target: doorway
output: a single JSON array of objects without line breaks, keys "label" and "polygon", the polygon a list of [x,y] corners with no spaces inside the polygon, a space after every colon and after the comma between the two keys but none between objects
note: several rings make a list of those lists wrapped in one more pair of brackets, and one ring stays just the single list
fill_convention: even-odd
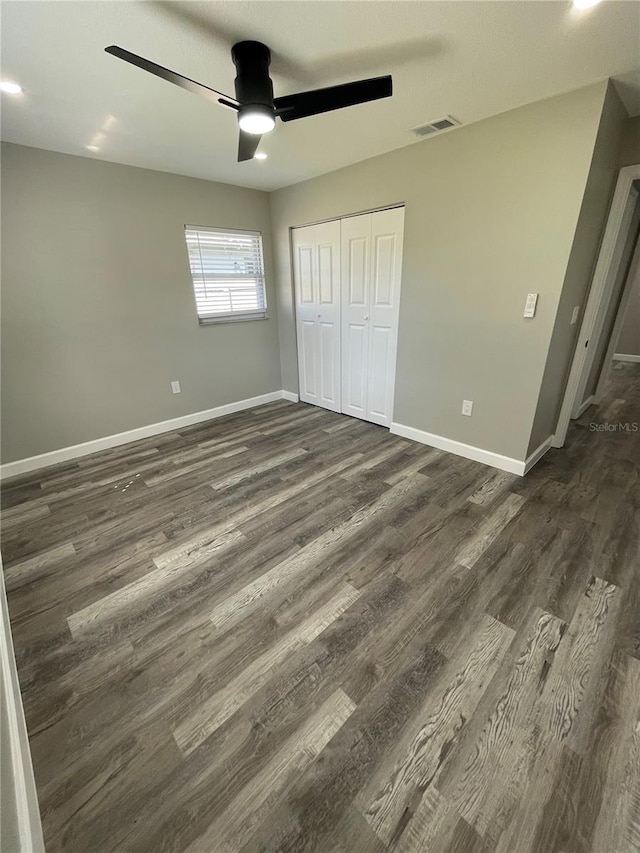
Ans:
[{"label": "doorway", "polygon": [[640,164],[621,169],[619,175],[576,347],[552,446],[560,448],[564,445],[570,421],[580,416],[589,406],[598,404],[605,389],[614,355],[633,355],[618,351],[619,342],[624,342],[626,317],[633,307],[633,287],[640,263],[640,251],[638,247],[638,235],[640,231]]},{"label": "doorway", "polygon": [[640,199],[637,206],[637,226],[634,230],[635,234],[632,249],[629,253],[629,261],[621,264],[622,283],[619,300],[612,300],[612,320],[606,325],[610,330],[608,341],[601,363],[595,362],[590,383],[595,389],[592,403],[599,403],[609,383],[612,371],[617,364],[640,364]]}]

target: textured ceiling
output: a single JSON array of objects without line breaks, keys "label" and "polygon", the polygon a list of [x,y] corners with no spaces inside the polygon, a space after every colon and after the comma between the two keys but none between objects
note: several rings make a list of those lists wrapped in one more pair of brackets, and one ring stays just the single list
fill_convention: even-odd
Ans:
[{"label": "textured ceiling", "polygon": [[[20,97],[2,96],[2,139],[27,145],[264,189],[286,185],[411,143],[421,144],[409,129],[448,114],[468,123],[608,77],[620,78],[619,90],[632,114],[640,113],[640,2],[611,0],[579,14],[564,0],[494,2],[381,0],[274,2],[35,2],[2,2],[2,78],[18,80],[26,92]],[[261,144],[269,159],[237,164],[235,115],[103,53],[104,46],[114,43],[233,95],[234,68],[228,51],[236,39],[263,40],[273,51],[272,74],[276,95],[392,72],[395,96],[385,100],[278,126]],[[84,147],[93,143],[100,149],[93,154]]]}]

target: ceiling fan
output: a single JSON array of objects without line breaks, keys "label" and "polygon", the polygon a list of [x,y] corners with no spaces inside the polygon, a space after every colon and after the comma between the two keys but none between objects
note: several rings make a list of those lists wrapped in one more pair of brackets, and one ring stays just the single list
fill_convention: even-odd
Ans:
[{"label": "ceiling fan", "polygon": [[115,45],[105,47],[106,52],[206,99],[237,111],[239,130],[238,162],[251,160],[254,156],[262,135],[274,129],[276,116],[285,122],[392,96],[392,77],[388,75],[274,98],[272,81],[269,76],[270,49],[258,41],[242,41],[233,46],[231,54],[238,73],[235,79],[235,99]]}]

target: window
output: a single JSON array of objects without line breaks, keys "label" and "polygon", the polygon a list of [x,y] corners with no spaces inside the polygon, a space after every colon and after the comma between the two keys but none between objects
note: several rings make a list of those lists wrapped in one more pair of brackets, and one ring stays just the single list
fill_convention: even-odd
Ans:
[{"label": "window", "polygon": [[195,226],[184,226],[199,323],[204,324],[232,320],[262,319],[266,317],[266,300],[261,236],[259,232],[231,231]]}]

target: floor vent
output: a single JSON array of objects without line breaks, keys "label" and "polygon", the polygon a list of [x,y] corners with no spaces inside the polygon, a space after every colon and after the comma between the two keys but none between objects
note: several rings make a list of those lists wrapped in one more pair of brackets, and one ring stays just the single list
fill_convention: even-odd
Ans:
[{"label": "floor vent", "polygon": [[431,122],[413,129],[413,133],[420,137],[422,137],[449,129],[460,125],[462,123],[451,116],[448,116]]}]

